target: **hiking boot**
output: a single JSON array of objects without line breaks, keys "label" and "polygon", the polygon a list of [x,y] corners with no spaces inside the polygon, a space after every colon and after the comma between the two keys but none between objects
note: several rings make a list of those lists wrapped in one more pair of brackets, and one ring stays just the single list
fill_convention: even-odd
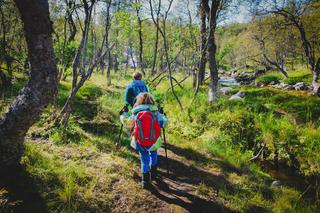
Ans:
[{"label": "hiking boot", "polygon": [[150,184],[150,176],[149,172],[147,173],[142,173],[142,179],[141,184],[143,189],[145,189],[149,188]]},{"label": "hiking boot", "polygon": [[151,177],[152,182],[153,181],[157,181],[157,165],[153,165],[155,166],[151,166],[151,171],[150,169]]}]

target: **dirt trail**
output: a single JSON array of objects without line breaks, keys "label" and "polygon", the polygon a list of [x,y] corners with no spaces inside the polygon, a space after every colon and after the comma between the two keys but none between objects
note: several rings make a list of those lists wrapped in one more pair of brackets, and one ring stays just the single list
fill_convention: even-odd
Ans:
[{"label": "dirt trail", "polygon": [[[164,150],[160,148],[159,155],[159,181],[155,183],[150,191],[156,198],[164,204],[162,211],[165,212],[233,212],[222,204],[218,196],[218,185],[224,182],[227,183],[223,176],[213,172],[207,171],[203,168],[199,167],[195,167],[188,163],[186,159],[176,153],[178,148],[171,145],[168,150],[169,164],[169,168],[170,174],[167,174],[166,167],[166,162]],[[197,192],[198,186],[204,183],[215,189],[215,193],[210,194],[209,199],[200,196]]]}]

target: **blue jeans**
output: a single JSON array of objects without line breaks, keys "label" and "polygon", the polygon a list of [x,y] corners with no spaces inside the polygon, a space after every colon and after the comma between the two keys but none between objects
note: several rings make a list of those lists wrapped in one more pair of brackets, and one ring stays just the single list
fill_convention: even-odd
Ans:
[{"label": "blue jeans", "polygon": [[[154,166],[157,164],[158,157],[157,155],[157,151],[146,151],[142,148],[140,144],[137,143],[136,146],[138,152],[139,152],[141,163],[141,169],[142,173],[148,173],[150,170],[150,158],[151,160],[151,165]],[[143,147],[147,149],[151,147],[152,146],[146,146],[148,147]]]}]

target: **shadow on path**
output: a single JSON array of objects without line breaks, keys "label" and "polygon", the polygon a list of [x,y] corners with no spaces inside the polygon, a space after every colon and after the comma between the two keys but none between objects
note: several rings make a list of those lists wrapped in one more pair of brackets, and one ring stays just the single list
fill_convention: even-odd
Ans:
[{"label": "shadow on path", "polygon": [[214,164],[216,165],[225,173],[233,172],[239,174],[246,173],[250,171],[245,171],[245,169],[241,169],[236,167],[225,161],[216,159],[216,157],[212,156],[212,158],[210,158],[205,155],[190,148],[182,148],[175,146],[171,144],[167,144],[168,150],[172,151],[174,153],[179,156],[185,157],[186,159],[191,160],[201,165],[210,165]]},{"label": "shadow on path", "polygon": [[41,196],[37,190],[36,186],[35,181],[25,170],[21,165],[20,167],[15,169],[14,171],[10,170],[2,173],[0,177],[0,189],[4,189],[8,192],[9,202],[16,202],[16,204],[10,208],[9,212],[49,212],[45,200]]},{"label": "shadow on path", "polygon": [[[205,171],[201,169],[190,166],[182,162],[177,159],[169,158],[169,164],[170,172],[169,176],[166,172],[166,159],[161,155],[159,155],[160,180],[155,185],[150,191],[159,199],[169,204],[175,205],[189,212],[233,212],[217,200],[218,186],[224,185],[227,186],[232,186],[223,176],[213,174]],[[215,194],[209,195],[208,199],[196,195],[196,191],[198,187],[202,182],[214,189]]]}]

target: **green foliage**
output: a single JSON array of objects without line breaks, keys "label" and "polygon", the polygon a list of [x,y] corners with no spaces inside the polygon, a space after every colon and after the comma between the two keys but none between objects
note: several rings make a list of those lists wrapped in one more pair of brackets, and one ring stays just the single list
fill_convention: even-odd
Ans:
[{"label": "green foliage", "polygon": [[[103,196],[96,194],[94,188],[98,187],[105,190],[113,179],[111,176],[108,180],[101,172],[104,169],[109,169],[110,173],[114,171],[112,167],[108,166],[104,167],[105,168],[100,167],[103,160],[107,160],[97,154],[96,150],[92,147],[88,146],[76,147],[72,146],[56,147],[56,145],[27,143],[25,148],[25,152],[22,163],[30,174],[37,180],[38,189],[42,194],[44,198],[48,200],[48,207],[50,211],[54,211],[58,209],[65,212],[74,212],[81,211],[90,209],[94,211],[97,211],[102,208],[108,208],[110,200],[110,194],[106,193]],[[87,163],[84,159],[91,159],[92,163],[99,164],[97,171]],[[104,179],[104,185],[99,185],[98,178]],[[97,175],[92,175],[93,170]]]},{"label": "green foliage", "polygon": [[229,70],[230,68],[230,64],[228,64],[227,60],[226,62],[225,56],[226,56],[231,53],[233,48],[232,44],[226,43],[219,51],[217,55],[217,62],[220,68],[224,69],[225,70]]},{"label": "green foliage", "polygon": [[57,144],[61,145],[63,144],[74,143],[78,144],[83,142],[84,140],[85,135],[82,129],[76,124],[74,120],[70,119],[69,123],[67,127],[60,126],[52,129],[50,130],[49,139],[56,143]]},{"label": "green foliage", "polygon": [[320,146],[319,142],[320,138],[320,132],[318,128],[315,128],[311,126],[312,127],[307,127],[302,129],[301,133],[299,136],[299,142],[300,140],[299,146],[295,147],[295,149],[293,149],[295,152],[300,163],[300,169],[303,173],[304,174],[308,176],[313,176],[319,174],[320,170]]},{"label": "green foliage", "polygon": [[[309,84],[310,84],[310,83],[312,79],[312,75],[311,73],[303,74],[306,72],[299,71],[301,72],[297,71],[296,70],[296,74],[290,75],[289,78],[287,78],[283,79],[283,82],[287,84],[294,84],[299,82],[303,82]],[[300,74],[297,74],[298,73]]]},{"label": "green foliage", "polygon": [[59,63],[60,62],[59,66],[63,66],[63,67],[67,68],[71,67],[73,60],[74,56],[79,45],[79,42],[77,41],[65,42],[62,40],[58,41],[60,42],[54,42],[54,47],[56,59]]},{"label": "green foliage", "polygon": [[259,129],[255,125],[254,116],[250,113],[244,110],[237,110],[231,111],[226,109],[225,111],[213,113],[208,115],[207,118],[210,126],[214,126],[214,127],[218,128],[226,134],[231,138],[233,144],[243,149],[251,149],[255,147],[259,139]]},{"label": "green foliage", "polygon": [[[257,151],[261,142],[266,143],[269,154],[267,160],[273,160],[275,148],[279,153],[279,160],[289,166],[295,164],[303,174],[311,177],[319,173],[320,149],[317,142],[320,138],[316,125],[305,125],[305,122],[317,121],[320,115],[318,111],[319,99],[302,95],[296,92],[282,91],[269,88],[242,87],[246,92],[244,101],[234,102],[222,97],[210,106],[207,105],[207,87],[201,87],[198,96],[193,105],[189,105],[193,94],[191,78],[183,83],[184,89],[175,88],[186,110],[181,112],[171,92],[166,92],[170,86],[166,80],[152,91],[157,100],[163,104],[170,121],[167,130],[168,143],[173,147],[171,151],[196,168],[212,171],[219,177],[212,185],[209,179],[203,178],[202,184],[197,185],[195,192],[204,199],[208,199],[218,193],[219,200],[232,210],[239,211],[297,211],[308,208],[313,213],[317,205],[301,196],[302,191],[289,186],[285,182],[283,187],[272,189],[270,185],[274,178],[249,160]],[[129,79],[121,79],[113,76],[114,84],[106,88],[105,81],[100,74],[94,74],[77,95],[75,103],[75,110],[67,127],[52,128],[45,132],[48,139],[40,143],[27,142],[25,154],[22,163],[37,182],[38,189],[51,208],[69,212],[84,211],[97,211],[110,208],[115,200],[114,194],[124,197],[135,206],[142,194],[132,196],[132,191],[139,191],[139,185],[134,177],[139,163],[138,157],[124,145],[118,152],[114,152],[118,131],[118,111],[123,105],[123,90]],[[69,95],[70,81],[60,83],[59,89],[58,102],[62,102]],[[83,124],[90,123],[95,128],[102,122],[107,122],[102,135],[90,130]],[[41,121],[34,128],[41,128],[50,115],[50,108],[42,116]],[[129,133],[125,130],[123,144],[128,143]],[[292,161],[289,154],[294,154],[299,164]],[[176,75],[177,80],[182,79],[183,75]]]},{"label": "green foliage", "polygon": [[275,82],[275,83],[279,82],[280,79],[279,76],[276,76],[271,74],[269,75],[264,75],[257,78],[256,81],[257,82],[265,84],[270,84],[271,82]]}]

